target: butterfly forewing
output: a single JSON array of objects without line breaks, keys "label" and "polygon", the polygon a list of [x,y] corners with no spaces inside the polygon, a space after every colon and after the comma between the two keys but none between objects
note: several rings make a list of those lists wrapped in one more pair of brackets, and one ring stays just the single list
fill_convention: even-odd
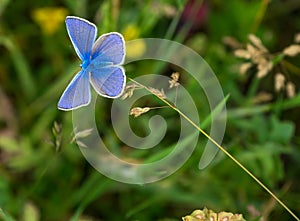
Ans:
[{"label": "butterfly forewing", "polygon": [[84,19],[72,16],[68,16],[66,19],[66,25],[68,33],[76,52],[80,59],[84,61],[88,59],[90,59],[91,53],[96,36],[97,29],[95,25]]},{"label": "butterfly forewing", "polygon": [[76,74],[63,93],[58,103],[58,108],[62,110],[70,110],[75,109],[79,107],[88,105],[90,101],[91,98],[89,80],[88,75],[85,71],[81,71],[77,74]]},{"label": "butterfly forewing", "polygon": [[125,45],[123,37],[119,33],[115,32],[105,34],[99,37],[95,43],[92,50],[92,61],[94,64],[109,63],[116,65],[122,64],[124,60],[125,54]]},{"label": "butterfly forewing", "polygon": [[116,98],[122,95],[126,81],[125,70],[118,65],[123,64],[125,55],[125,43],[121,34],[114,32],[100,36],[96,42],[95,41],[97,29],[95,25],[83,19],[69,15],[66,19],[66,24],[68,33],[77,54],[83,62],[81,66],[82,70],[74,77],[65,90],[60,99],[57,107],[62,110],[72,110],[89,104],[91,99],[90,87],[89,83],[93,84],[92,85],[99,95],[111,98]]},{"label": "butterfly forewing", "polygon": [[92,85],[99,95],[111,98],[116,98],[122,95],[124,88],[126,80],[125,73],[123,68],[118,66],[108,66],[110,67],[105,67],[97,69],[94,69],[94,70],[90,72],[90,81]]}]

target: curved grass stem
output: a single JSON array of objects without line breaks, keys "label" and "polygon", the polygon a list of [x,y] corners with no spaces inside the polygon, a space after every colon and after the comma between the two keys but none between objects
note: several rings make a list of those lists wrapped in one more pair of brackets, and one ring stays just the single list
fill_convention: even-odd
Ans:
[{"label": "curved grass stem", "polygon": [[214,144],[224,153],[235,163],[243,170],[253,179],[266,191],[287,211],[298,221],[300,221],[300,219],[289,209],[287,205],[283,202],[267,187],[254,175],[244,166],[233,156],[223,147],[219,144],[203,130],[188,117],[171,103],[167,100],[160,96],[158,96],[151,90],[145,86],[134,80],[130,78],[128,79],[138,85],[157,97],[167,105],[178,113],[184,118],[200,132],[206,137]]}]

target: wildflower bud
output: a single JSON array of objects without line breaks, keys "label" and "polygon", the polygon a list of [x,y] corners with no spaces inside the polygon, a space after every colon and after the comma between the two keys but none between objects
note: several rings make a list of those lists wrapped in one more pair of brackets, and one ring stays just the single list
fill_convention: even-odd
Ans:
[{"label": "wildflower bud", "polygon": [[200,220],[192,216],[186,216],[181,218],[183,219],[181,220],[186,221],[198,221]]},{"label": "wildflower bud", "polygon": [[300,45],[299,45],[293,44],[295,45],[291,45],[287,47],[283,50],[283,54],[287,55],[288,56],[293,57],[299,54],[300,52]]},{"label": "wildflower bud", "polygon": [[218,221],[227,221],[232,220],[233,214],[228,212],[220,212],[218,215]]},{"label": "wildflower bud", "polygon": [[189,215],[182,218],[183,220],[184,221],[201,221],[212,220],[217,221],[217,214],[213,211],[206,208],[202,209],[204,210],[196,210],[194,211]]},{"label": "wildflower bud", "polygon": [[243,214],[235,214],[227,212],[220,212],[219,214],[218,212],[218,217],[217,221],[245,221],[245,220],[242,215]]},{"label": "wildflower bud", "polygon": [[201,210],[196,210],[192,212],[191,216],[197,219],[197,220],[201,219],[199,220],[204,220],[207,216],[206,211],[207,213],[207,209],[205,207],[203,211]]},{"label": "wildflower bud", "polygon": [[225,221],[245,221],[245,220],[241,214],[235,214],[227,212],[222,212],[218,213],[218,214],[211,210],[209,210],[206,208],[202,209],[204,210],[196,210],[191,214],[182,218],[183,221]]}]

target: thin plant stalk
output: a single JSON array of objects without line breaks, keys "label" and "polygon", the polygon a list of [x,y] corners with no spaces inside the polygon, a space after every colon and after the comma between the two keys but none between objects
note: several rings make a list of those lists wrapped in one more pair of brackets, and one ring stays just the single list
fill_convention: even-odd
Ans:
[{"label": "thin plant stalk", "polygon": [[283,202],[267,187],[254,175],[233,156],[223,147],[219,144],[203,130],[196,124],[187,116],[176,107],[168,101],[165,99],[155,94],[145,86],[134,80],[130,78],[128,79],[138,85],[157,97],[167,105],[178,113],[184,118],[200,132],[206,137],[214,144],[224,153],[235,163],[243,170],[253,179],[264,189],[273,197],[276,201],[298,221],[300,221],[300,219],[289,209],[287,205]]}]

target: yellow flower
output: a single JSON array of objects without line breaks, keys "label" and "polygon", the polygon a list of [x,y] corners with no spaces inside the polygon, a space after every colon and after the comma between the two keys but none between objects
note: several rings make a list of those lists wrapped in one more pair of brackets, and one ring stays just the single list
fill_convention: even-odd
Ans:
[{"label": "yellow flower", "polygon": [[126,43],[126,56],[130,58],[138,58],[142,56],[145,53],[146,49],[146,45],[144,41],[145,40],[139,39],[135,40],[134,40],[127,42]]},{"label": "yellow flower", "polygon": [[65,8],[59,7],[45,7],[41,8],[38,8],[33,11],[32,15],[33,19],[40,27],[45,35],[50,35],[56,32],[59,28],[61,24],[65,19],[66,16],[68,12]]},{"label": "yellow flower", "polygon": [[129,24],[123,31],[123,35],[125,40],[127,41],[132,40],[138,38],[140,34],[140,30],[139,29],[136,25],[132,24]]},{"label": "yellow flower", "polygon": [[145,53],[146,49],[146,45],[143,39],[138,39],[140,35],[140,29],[134,24],[128,24],[122,32],[123,35],[126,42],[126,56],[132,58],[138,58],[142,56]]}]

